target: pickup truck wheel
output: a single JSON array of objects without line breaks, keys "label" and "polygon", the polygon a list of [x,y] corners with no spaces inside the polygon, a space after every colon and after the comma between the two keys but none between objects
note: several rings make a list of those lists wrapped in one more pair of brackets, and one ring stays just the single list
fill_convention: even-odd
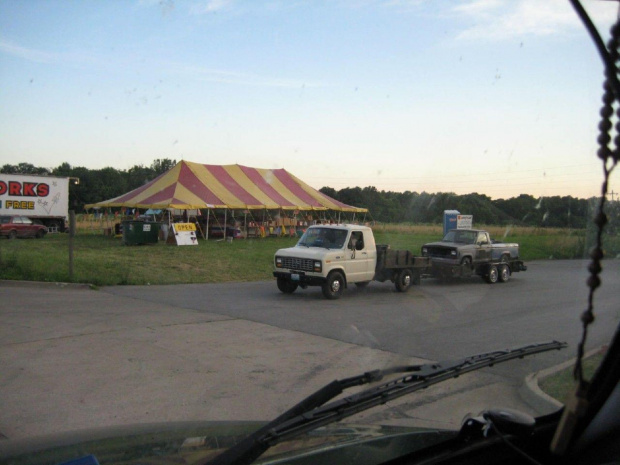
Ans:
[{"label": "pickup truck wheel", "polygon": [[297,289],[298,285],[298,283],[293,282],[289,280],[282,278],[278,278],[277,281],[277,286],[279,290],[283,293],[287,294],[291,294]]},{"label": "pickup truck wheel", "polygon": [[395,286],[398,292],[406,292],[412,285],[414,280],[412,271],[409,269],[402,269],[398,274],[395,282]]},{"label": "pickup truck wheel", "polygon": [[473,274],[472,259],[471,257],[465,257],[461,260],[461,264],[460,275],[462,277],[468,277],[472,275]]},{"label": "pickup truck wheel", "polygon": [[326,282],[322,285],[322,289],[323,293],[326,298],[331,300],[338,299],[342,294],[344,287],[344,276],[339,272],[336,271],[329,274]]},{"label": "pickup truck wheel", "polygon": [[11,230],[13,231],[10,231],[7,237],[9,240],[16,239],[17,235],[17,232],[15,230]]},{"label": "pickup truck wheel", "polygon": [[506,264],[501,264],[498,269],[499,275],[499,281],[503,283],[507,282],[510,278],[511,272],[510,267]]},{"label": "pickup truck wheel", "polygon": [[494,265],[493,265],[489,267],[488,272],[486,279],[488,283],[493,284],[497,282],[499,277],[498,268]]},{"label": "pickup truck wheel", "polygon": [[44,237],[45,233],[45,231],[44,230],[40,230],[36,232],[35,238],[40,239]]}]

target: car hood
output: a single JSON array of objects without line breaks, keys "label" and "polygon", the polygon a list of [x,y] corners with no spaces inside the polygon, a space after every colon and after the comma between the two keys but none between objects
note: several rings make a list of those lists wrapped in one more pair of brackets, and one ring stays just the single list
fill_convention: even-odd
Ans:
[{"label": "car hood", "polygon": [[[89,430],[25,440],[0,440],[0,462],[16,465],[61,464],[81,458],[91,456],[100,463],[147,464],[201,463],[213,458],[265,424],[260,422],[186,422],[182,423],[146,424]],[[255,463],[346,463],[353,458],[355,463],[374,464],[445,441],[456,436],[457,432],[451,431],[394,426],[333,424],[310,432],[290,441],[285,441],[271,448]],[[92,459],[83,463],[97,463]]]},{"label": "car hood", "polygon": [[428,243],[423,245],[423,247],[442,247],[457,248],[468,244],[457,243],[455,242],[448,242],[438,241],[436,242]]},{"label": "car hood", "polygon": [[302,258],[315,259],[325,258],[327,253],[331,254],[342,255],[345,251],[342,249],[329,249],[321,247],[315,247],[295,246],[297,247],[292,247],[278,250],[275,255],[277,256]]}]

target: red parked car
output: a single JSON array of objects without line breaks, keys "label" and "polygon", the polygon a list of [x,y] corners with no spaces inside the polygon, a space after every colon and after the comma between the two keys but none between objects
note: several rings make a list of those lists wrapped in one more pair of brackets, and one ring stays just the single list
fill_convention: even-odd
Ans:
[{"label": "red parked car", "polygon": [[0,216],[0,236],[5,236],[10,239],[13,239],[19,237],[31,237],[40,238],[44,237],[47,232],[46,226],[35,223],[27,217],[21,216]]}]

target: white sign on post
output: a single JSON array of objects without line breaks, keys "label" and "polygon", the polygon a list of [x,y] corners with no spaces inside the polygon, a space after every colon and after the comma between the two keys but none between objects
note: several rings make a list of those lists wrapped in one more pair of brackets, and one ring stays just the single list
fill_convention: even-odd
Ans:
[{"label": "white sign on post", "polygon": [[198,242],[196,232],[196,225],[192,223],[175,223],[171,225],[173,235],[169,234],[167,243],[175,243],[180,246],[183,245],[198,245]]},{"label": "white sign on post", "polygon": [[472,229],[473,221],[473,215],[457,215],[457,229]]}]

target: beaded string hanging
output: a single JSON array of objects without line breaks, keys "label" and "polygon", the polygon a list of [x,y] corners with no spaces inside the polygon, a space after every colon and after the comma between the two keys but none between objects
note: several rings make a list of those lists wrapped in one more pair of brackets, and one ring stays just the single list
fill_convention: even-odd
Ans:
[{"label": "beaded string hanging", "polygon": [[[593,302],[595,290],[602,284],[600,276],[604,256],[602,243],[604,227],[608,221],[604,210],[610,175],[620,159],[620,96],[618,92],[618,80],[619,74],[618,63],[620,59],[620,17],[611,29],[611,36],[607,45],[607,53],[603,100],[603,105],[600,111],[599,136],[597,140],[599,145],[597,155],[602,160],[604,176],[601,195],[594,220],[597,230],[595,246],[591,249],[590,254],[591,261],[588,269],[590,273],[587,282],[589,289],[588,306],[581,316],[583,327],[582,338],[578,346],[577,359],[574,370],[574,376],[582,388],[586,387],[586,382],[583,377],[583,359],[588,327],[595,319]],[[612,129],[615,129],[615,134],[612,147]],[[612,120],[614,113],[616,122],[614,127]]]}]

